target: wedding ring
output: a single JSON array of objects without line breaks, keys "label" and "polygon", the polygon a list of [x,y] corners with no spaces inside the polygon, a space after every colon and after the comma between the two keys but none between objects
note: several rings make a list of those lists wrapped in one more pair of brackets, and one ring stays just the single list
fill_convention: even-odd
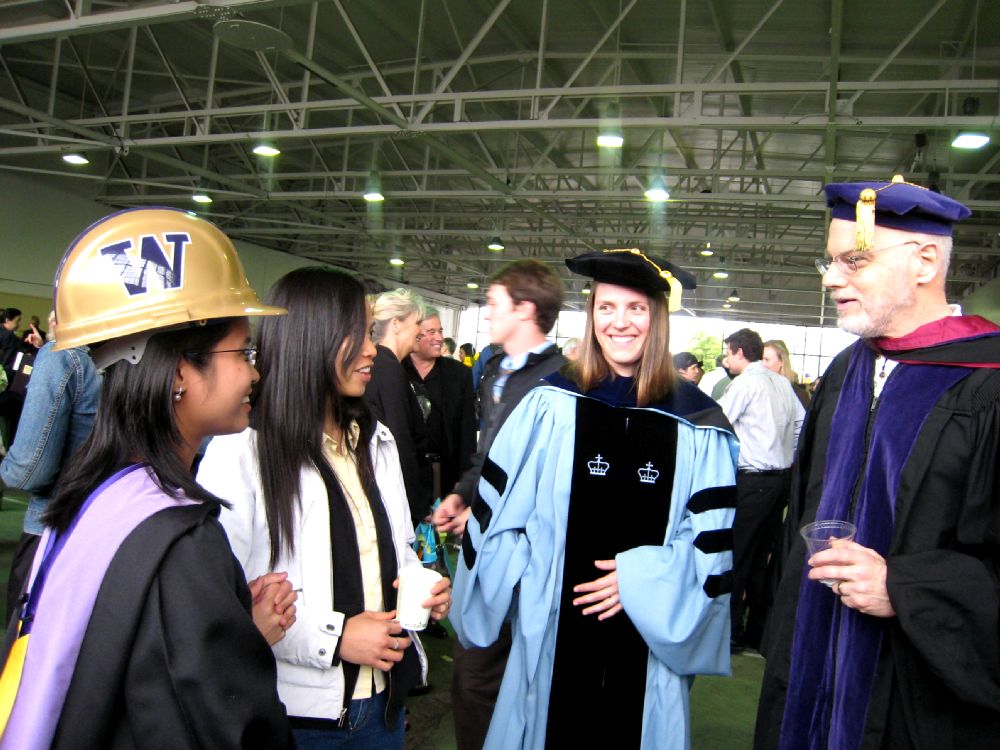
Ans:
[{"label": "wedding ring", "polygon": [[399,650],[399,644],[398,639],[393,638],[393,641],[392,650]]},{"label": "wedding ring", "polygon": [[841,596],[841,592],[840,587],[842,582],[840,581],[836,581],[832,587],[834,592],[837,596]]}]

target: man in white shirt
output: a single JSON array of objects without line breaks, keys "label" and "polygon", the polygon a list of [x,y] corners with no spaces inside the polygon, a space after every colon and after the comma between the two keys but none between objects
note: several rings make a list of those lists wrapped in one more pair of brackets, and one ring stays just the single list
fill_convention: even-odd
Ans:
[{"label": "man in white shirt", "polygon": [[768,370],[762,362],[763,344],[761,337],[754,330],[743,328],[725,339],[727,350],[726,366],[735,379],[718,402],[735,429],[740,442],[737,481],[737,508],[734,523],[734,585],[731,600],[732,624],[732,646],[737,649],[747,646],[758,648],[769,604],[768,562],[776,542],[790,491],[791,466],[805,412],[787,379]]}]

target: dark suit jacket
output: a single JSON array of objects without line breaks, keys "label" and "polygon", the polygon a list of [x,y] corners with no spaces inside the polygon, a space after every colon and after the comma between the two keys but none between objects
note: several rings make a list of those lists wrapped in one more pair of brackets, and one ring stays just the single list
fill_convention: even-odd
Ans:
[{"label": "dark suit jacket", "polygon": [[440,356],[425,378],[421,378],[410,357],[404,360],[403,365],[411,381],[416,388],[424,387],[431,404],[431,412],[426,419],[428,451],[440,456],[442,494],[450,492],[464,471],[469,468],[476,446],[476,434],[475,411],[472,386],[468,368],[456,360]]},{"label": "dark suit jacket", "polygon": [[431,468],[425,457],[426,451],[426,434],[424,429],[422,413],[411,388],[406,371],[393,352],[386,347],[378,345],[372,371],[372,378],[366,389],[365,397],[377,418],[390,429],[396,442],[413,523],[417,524],[430,512],[432,488]]},{"label": "dark suit jacket", "polygon": [[503,389],[500,402],[493,403],[493,385],[499,374],[499,366],[504,356],[502,349],[490,359],[479,387],[479,396],[482,414],[478,447],[469,469],[465,471],[453,491],[461,496],[466,504],[471,506],[478,483],[484,459],[496,434],[508,416],[527,393],[534,387],[542,383],[542,379],[560,369],[567,362],[557,347],[553,344],[541,352],[529,354],[525,367],[510,374]]}]

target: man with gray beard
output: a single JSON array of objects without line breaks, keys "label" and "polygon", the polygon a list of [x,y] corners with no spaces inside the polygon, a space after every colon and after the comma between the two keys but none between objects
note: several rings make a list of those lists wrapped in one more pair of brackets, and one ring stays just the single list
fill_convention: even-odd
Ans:
[{"label": "man with gray beard", "polygon": [[[785,564],[762,649],[768,659],[758,712],[755,748],[788,750],[995,749],[1000,732],[1000,345],[1000,327],[949,305],[944,291],[954,224],[971,214],[965,205],[899,178],[887,183],[830,184],[825,190],[832,217],[825,256],[815,262],[837,309],[840,327],[862,338],[832,362],[809,410],[798,454],[786,527]],[[853,541],[835,541],[830,548],[808,556],[798,530],[813,520],[850,521],[857,528]]]}]

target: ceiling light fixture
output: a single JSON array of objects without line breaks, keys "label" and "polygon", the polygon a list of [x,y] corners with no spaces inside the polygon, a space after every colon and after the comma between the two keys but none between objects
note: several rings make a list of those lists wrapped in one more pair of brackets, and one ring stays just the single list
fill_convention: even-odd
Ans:
[{"label": "ceiling light fixture", "polygon": [[624,139],[619,128],[604,128],[598,136],[596,142],[599,147],[606,148],[615,149],[623,147]]},{"label": "ceiling light fixture", "polygon": [[365,191],[363,195],[364,200],[371,203],[384,201],[385,198],[381,190],[380,176],[377,170],[372,170],[369,175]]},{"label": "ceiling light fixture", "polygon": [[670,196],[661,178],[657,178],[644,193],[645,198],[651,202],[658,203],[662,203],[668,201]]},{"label": "ceiling light fixture", "polygon": [[393,257],[388,260],[390,265],[399,267],[405,265],[405,260],[400,257]]},{"label": "ceiling light fixture", "polygon": [[586,295],[590,295],[592,291],[591,285],[590,284],[586,284],[581,290],[581,294]]},{"label": "ceiling light fixture", "polygon": [[487,246],[490,251],[497,252],[503,251],[505,249],[505,245],[503,244],[499,235],[493,237]]},{"label": "ceiling light fixture", "polygon": [[204,204],[211,204],[213,201],[212,197],[203,191],[198,191],[192,194],[192,200],[197,203]]},{"label": "ceiling light fixture", "polygon": [[67,153],[62,156],[63,161],[69,164],[76,165],[85,165],[90,163],[86,157],[78,153]]},{"label": "ceiling light fixture", "polygon": [[740,297],[736,289],[733,289],[729,296],[727,298],[727,302],[735,303],[740,301]]},{"label": "ceiling light fixture", "polygon": [[260,156],[267,157],[274,157],[280,154],[282,152],[271,143],[267,142],[261,142],[253,148],[253,153]]},{"label": "ceiling light fixture", "polygon": [[478,283],[474,282],[468,282],[466,285],[468,289],[478,289],[479,287]]},{"label": "ceiling light fixture", "polygon": [[967,133],[963,132],[958,134],[952,142],[952,147],[960,149],[971,150],[980,149],[990,143],[990,136],[978,133]]},{"label": "ceiling light fixture", "polygon": [[729,309],[733,306],[729,303],[727,302],[722,304],[722,308],[725,309]]},{"label": "ceiling light fixture", "polygon": [[719,256],[719,268],[712,274],[713,278],[718,279],[726,279],[729,277],[729,273],[725,270],[726,260],[724,256]]},{"label": "ceiling light fixture", "polygon": [[622,148],[624,143],[624,138],[620,122],[620,118],[618,106],[614,102],[607,105],[596,141],[597,145],[602,148],[617,149]]}]

